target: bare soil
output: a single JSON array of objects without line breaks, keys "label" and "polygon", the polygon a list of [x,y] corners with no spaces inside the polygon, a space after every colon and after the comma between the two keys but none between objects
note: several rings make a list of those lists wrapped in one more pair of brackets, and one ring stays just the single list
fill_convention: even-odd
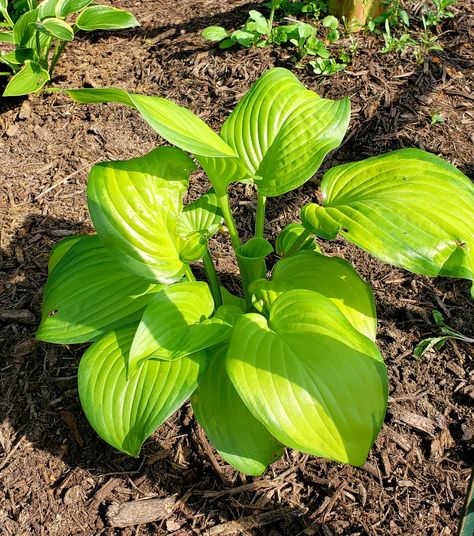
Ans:
[{"label": "bare soil", "polygon": [[[321,244],[325,251],[347,257],[375,290],[379,317],[378,340],[390,372],[390,397],[386,422],[365,466],[357,469],[290,451],[260,478],[247,478],[233,471],[207,445],[187,404],[148,440],[139,459],[127,458],[98,439],[81,412],[76,386],[77,366],[84,347],[42,344],[35,341],[49,251],[61,237],[92,230],[84,197],[88,170],[97,161],[135,157],[164,142],[132,111],[116,105],[79,106],[62,94],[44,93],[26,99],[0,99],[0,218],[0,353],[0,535],[136,534],[173,535],[235,534],[235,525],[225,523],[253,516],[242,534],[277,536],[320,535],[455,535],[473,457],[474,433],[474,354],[466,344],[452,343],[415,361],[411,353],[419,340],[436,332],[430,317],[434,309],[442,311],[451,326],[473,337],[474,317],[468,282],[420,277],[378,262],[341,240]],[[411,145],[442,155],[472,178],[474,173],[473,47],[474,2],[466,0],[457,3],[455,19],[446,21],[440,31],[444,51],[433,53],[420,65],[409,55],[380,55],[381,37],[357,35],[358,53],[346,71],[325,79],[303,70],[294,70],[307,86],[327,97],[351,96],[353,110],[350,130],[342,148],[329,158],[318,175],[303,188],[269,202],[266,229],[268,238],[299,215],[299,208],[312,197],[325,167]],[[272,66],[293,67],[287,49],[216,50],[199,36],[201,30],[212,23],[236,28],[258,2],[205,0],[135,0],[112,2],[133,11],[142,24],[139,30],[85,35],[68,47],[58,66],[54,84],[63,87],[119,87],[136,92],[168,97],[192,109],[217,130],[236,102],[263,71]],[[107,526],[106,511],[111,504],[151,498],[176,498],[173,510],[160,521],[117,530]],[[242,237],[250,235],[256,198],[250,186],[233,186],[231,194]],[[236,271],[226,236],[219,235],[212,244],[223,283],[236,290]],[[192,180],[191,198],[206,187],[199,172]],[[435,112],[446,118],[445,124],[430,124]]]}]

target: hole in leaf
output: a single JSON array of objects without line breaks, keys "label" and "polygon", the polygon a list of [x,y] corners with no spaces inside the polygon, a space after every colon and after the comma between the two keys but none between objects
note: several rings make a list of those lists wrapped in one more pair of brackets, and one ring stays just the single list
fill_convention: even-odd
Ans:
[{"label": "hole in leaf", "polygon": [[51,317],[56,315],[60,312],[59,311],[58,309],[54,309],[52,310],[48,313],[48,317]]}]

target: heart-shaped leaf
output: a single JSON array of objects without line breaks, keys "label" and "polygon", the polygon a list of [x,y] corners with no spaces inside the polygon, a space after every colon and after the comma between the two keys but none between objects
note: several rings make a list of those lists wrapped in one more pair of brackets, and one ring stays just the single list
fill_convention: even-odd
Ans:
[{"label": "heart-shaped leaf", "polygon": [[27,94],[34,93],[40,90],[50,78],[48,71],[42,68],[41,65],[35,62],[27,60],[22,69],[11,78],[6,87],[3,94],[4,97],[27,95]]},{"label": "heart-shaped leaf", "polygon": [[133,456],[137,456],[144,441],[172,414],[187,400],[196,387],[199,379],[207,364],[207,357],[202,353],[171,362],[151,361],[146,362],[133,377],[127,380],[125,363],[135,331],[135,325],[105,335],[87,350],[81,360],[78,373],[79,394],[82,406],[88,420],[97,433],[108,443],[117,449]]},{"label": "heart-shaped leaf", "polygon": [[282,455],[283,447],[251,413],[242,401],[229,378],[225,366],[226,346],[222,346],[210,351],[212,360],[191,399],[192,407],[198,421],[204,429],[212,443],[224,459],[238,470],[250,475],[257,476],[263,473],[267,465],[275,461]]},{"label": "heart-shaped leaf", "polygon": [[239,395],[256,418],[261,421],[271,434],[284,444],[308,453],[355,465],[363,464],[383,422],[387,400],[387,385],[386,370],[377,347],[371,340],[356,331],[332,302],[320,294],[305,290],[293,290],[280,295],[271,306],[268,320],[259,314],[246,314],[235,325],[227,357],[227,371]]},{"label": "heart-shaped leaf", "polygon": [[42,320],[36,336],[40,340],[64,344],[71,343],[80,343],[92,340],[106,332],[131,323],[139,321],[146,306],[154,294],[161,289],[163,285],[156,285],[128,273],[118,267],[114,257],[97,236],[72,237],[61,244],[53,251],[50,263],[50,274],[43,294]]},{"label": "heart-shaped leaf", "polygon": [[85,31],[104,30],[114,30],[130,28],[140,26],[134,15],[127,11],[109,6],[99,5],[92,5],[83,10],[79,15],[75,23],[78,28]]},{"label": "heart-shaped leaf", "polygon": [[92,220],[99,236],[115,255],[122,268],[143,278],[164,283],[169,283],[179,280],[184,273],[185,265],[180,257],[181,240],[177,234],[176,226],[182,207],[182,198],[187,186],[189,174],[195,167],[191,159],[178,148],[160,147],[144,156],[124,161],[107,162],[95,165],[91,171],[88,184],[88,204]]},{"label": "heart-shaped leaf", "polygon": [[240,157],[255,180],[261,195],[274,196],[283,194],[302,185],[316,172],[327,153],[340,144],[347,129],[350,117],[350,104],[348,99],[333,101],[321,98],[315,93],[305,88],[292,73],[285,69],[277,68],[268,71],[253,85],[225,122],[222,128],[221,135]]},{"label": "heart-shaped leaf", "polygon": [[474,279],[474,186],[468,178],[453,166],[435,155],[416,149],[403,149],[355,163],[335,167],[326,173],[321,184],[324,202],[323,206],[308,205],[301,217],[307,229],[324,237],[331,238],[339,233],[351,242],[368,251],[382,260],[419,274]]},{"label": "heart-shaped leaf", "polygon": [[78,102],[84,103],[117,102],[131,107],[137,110],[153,129],[169,142],[185,151],[194,154],[206,172],[216,190],[222,193],[231,182],[246,178],[248,174],[243,163],[225,141],[192,112],[164,98],[130,94],[122,90],[112,89],[97,89],[79,89],[65,91],[69,96]]},{"label": "heart-shaped leaf", "polygon": [[302,251],[294,255],[277,262],[272,273],[271,280],[258,280],[251,285],[250,290],[258,299],[262,299],[268,307],[282,292],[294,289],[304,289],[320,293],[333,302],[355,329],[375,341],[376,333],[376,312],[374,296],[368,284],[363,281],[349,262],[337,257],[328,257],[316,252],[308,251]]}]

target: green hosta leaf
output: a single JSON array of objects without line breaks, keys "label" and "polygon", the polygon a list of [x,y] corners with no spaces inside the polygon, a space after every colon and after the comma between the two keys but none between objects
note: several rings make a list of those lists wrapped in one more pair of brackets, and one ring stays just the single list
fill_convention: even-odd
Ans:
[{"label": "green hosta leaf", "polygon": [[206,237],[203,233],[199,232],[193,232],[183,238],[182,245],[180,249],[180,258],[184,261],[188,262],[197,260],[203,258],[207,250],[208,246],[208,241]]},{"label": "green hosta leaf", "polygon": [[269,320],[258,314],[243,315],[235,325],[227,357],[227,371],[239,395],[256,418],[283,444],[301,451],[354,465],[363,464],[383,422],[387,400],[387,387],[386,370],[376,345],[353,328],[332,302],[320,294],[305,290],[292,290],[281,295],[271,306]]},{"label": "green hosta leaf", "polygon": [[293,74],[281,67],[266,72],[252,87],[223,125],[221,135],[245,163],[248,170],[256,179],[257,186],[262,194],[268,196],[280,195],[300,186],[316,172],[326,154],[340,144],[347,129],[350,116],[350,104],[348,99],[333,101],[322,98],[304,87]]},{"label": "green hosta leaf", "polygon": [[347,239],[384,261],[423,275],[456,277],[474,279],[474,187],[471,181],[453,166],[435,155],[416,149],[403,149],[355,163],[335,167],[326,173],[321,184],[325,206],[309,205],[306,216],[308,230],[329,238],[339,233]]},{"label": "green hosta leaf", "polygon": [[21,70],[11,78],[4,91],[3,96],[5,97],[26,95],[40,90],[50,78],[48,71],[42,68],[38,63],[27,60]]},{"label": "green hosta leaf", "polygon": [[119,450],[133,456],[137,456],[144,441],[172,414],[187,400],[196,387],[201,373],[206,369],[206,356],[202,353],[171,362],[157,361],[147,361],[134,376],[127,380],[125,363],[135,331],[135,325],[107,334],[91,346],[85,353],[81,360],[78,373],[79,396],[86,416],[95,431],[108,443]]},{"label": "green hosta leaf", "polygon": [[71,42],[74,38],[74,30],[68,23],[61,19],[52,17],[44,19],[41,23],[36,23],[36,27],[41,31],[48,35],[64,41]]},{"label": "green hosta leaf", "polygon": [[97,5],[92,5],[81,12],[76,21],[76,26],[80,29],[85,31],[104,30],[115,30],[140,26],[135,17],[129,12],[109,6]]},{"label": "green hosta leaf", "polygon": [[226,346],[221,346],[212,352],[213,360],[199,384],[191,399],[193,410],[198,421],[204,429],[212,443],[226,461],[238,470],[250,475],[257,476],[263,473],[267,465],[275,461],[282,455],[283,447],[252,414],[247,408],[239,396],[228,376],[225,365]]},{"label": "green hosta leaf", "polygon": [[[275,245],[275,251],[278,256],[282,257],[287,256],[300,237],[306,230],[302,224],[292,223],[284,227],[277,237]],[[308,236],[298,248],[297,252],[301,250],[320,251],[319,247],[315,241],[314,237]]]},{"label": "green hosta leaf", "polygon": [[23,14],[19,18],[15,24],[13,32],[14,32],[14,42],[17,47],[27,47],[30,40],[34,35],[36,31],[34,24],[38,19],[38,9],[34,9]]},{"label": "green hosta leaf", "polygon": [[58,343],[82,343],[96,338],[106,332],[134,322],[138,322],[154,293],[159,291],[162,287],[137,278],[119,268],[114,258],[97,236],[82,236],[74,242],[63,242],[52,253],[52,266],[44,292],[42,310],[42,322],[36,335],[39,340]]},{"label": "green hosta leaf", "polygon": [[18,66],[19,65],[23,65],[26,61],[30,60],[30,61],[34,60],[34,56],[35,54],[33,49],[29,48],[16,48],[16,49],[8,53],[2,55],[1,57],[4,61],[10,65]]},{"label": "green hosta leaf", "polygon": [[209,26],[203,30],[201,34],[204,39],[211,41],[221,41],[226,38],[230,35],[225,28],[218,26]]},{"label": "green hosta leaf", "polygon": [[201,233],[208,237],[210,237],[217,233],[223,220],[223,216],[215,192],[211,189],[200,197],[195,201],[184,207],[178,225],[178,233],[185,236],[195,232]]},{"label": "green hosta leaf", "polygon": [[179,255],[181,243],[176,231],[177,221],[182,208],[182,198],[187,186],[189,174],[195,167],[191,159],[183,152],[176,148],[160,147],[141,157],[123,161],[107,162],[95,165],[90,172],[88,187],[88,204],[92,220],[99,236],[111,249],[122,267],[140,277],[164,283],[169,283],[179,280],[183,275],[185,266]]},{"label": "green hosta leaf", "polygon": [[66,17],[72,13],[76,13],[88,6],[94,0],[61,0],[58,5],[56,11],[56,15],[60,17]]},{"label": "green hosta leaf", "polygon": [[199,118],[192,112],[164,98],[130,94],[122,90],[112,89],[79,89],[65,91],[74,100],[83,103],[117,102],[131,107],[139,111],[143,118],[166,140],[187,152],[194,154],[207,173],[215,189],[224,190],[229,183],[246,177],[247,173],[243,163],[236,155],[231,147]]},{"label": "green hosta leaf", "polygon": [[14,35],[12,31],[0,31],[0,42],[14,43]]},{"label": "green hosta leaf", "polygon": [[43,0],[38,7],[38,11],[39,19],[43,19],[47,17],[55,17],[57,8],[61,2],[61,0]]},{"label": "green hosta leaf", "polygon": [[278,261],[273,270],[270,281],[262,280],[255,282],[251,289],[257,297],[263,299],[269,305],[280,293],[293,289],[304,289],[320,293],[333,302],[354,328],[374,341],[376,336],[376,314],[375,301],[369,285],[363,281],[353,267],[346,261],[337,257],[328,257],[316,252],[302,251],[292,256]]},{"label": "green hosta leaf", "polygon": [[229,337],[234,316],[228,316],[236,309],[232,306],[223,306],[221,313],[209,320],[214,310],[214,302],[207,283],[201,282],[184,282],[165,288],[152,299],[144,313],[131,348],[128,364],[130,374],[134,373],[139,363],[145,359],[154,358],[172,360],[180,358],[213,345],[218,344]]},{"label": "green hosta leaf", "polygon": [[221,293],[223,305],[231,305],[240,308],[241,312],[245,312],[246,308],[246,304],[244,299],[229,292],[226,288],[221,286]]},{"label": "green hosta leaf", "polygon": [[50,274],[55,267],[71,247],[78,242],[88,235],[76,235],[74,236],[70,236],[63,239],[56,244],[51,251],[50,256],[48,262],[48,274]]}]

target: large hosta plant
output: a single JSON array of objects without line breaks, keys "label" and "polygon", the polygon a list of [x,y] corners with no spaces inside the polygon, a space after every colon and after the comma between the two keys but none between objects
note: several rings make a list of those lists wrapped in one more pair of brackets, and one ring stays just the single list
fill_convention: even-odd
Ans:
[{"label": "large hosta plant", "polygon": [[[315,174],[326,154],[340,144],[348,127],[350,112],[349,100],[331,101],[308,90],[287,70],[276,68],[265,73],[243,98],[217,134],[193,113],[163,98],[131,94],[115,89],[87,89],[67,91],[74,100],[85,103],[116,102],[132,107],[173,147],[162,147],[132,160],[100,163],[92,168],[88,188],[89,210],[97,235],[67,238],[52,251],[38,339],[58,343],[91,343],[79,365],[79,396],[90,424],[105,441],[122,451],[137,457],[144,441],[189,398],[197,419],[223,458],[243,473],[258,475],[288,447],[336,461],[362,465],[383,423],[387,401],[387,374],[376,342],[376,315],[373,292],[346,260],[321,254],[314,238],[330,239],[340,235],[383,260],[419,274],[474,279],[474,189],[469,179],[446,161],[420,150],[407,149],[333,168],[324,175],[321,185],[323,204],[311,203],[302,209],[302,223],[291,224],[276,237],[275,249],[279,258],[269,275],[265,258],[275,250],[264,237],[265,198],[279,196],[302,185]],[[235,296],[221,286],[207,245],[225,221],[241,273],[243,297]],[[227,188],[235,181],[254,182],[258,195],[255,236],[242,244],[229,206]],[[195,164],[188,154],[205,170],[213,188],[192,203],[183,207],[183,196]],[[208,281],[195,281],[191,264],[202,258]]]}]

